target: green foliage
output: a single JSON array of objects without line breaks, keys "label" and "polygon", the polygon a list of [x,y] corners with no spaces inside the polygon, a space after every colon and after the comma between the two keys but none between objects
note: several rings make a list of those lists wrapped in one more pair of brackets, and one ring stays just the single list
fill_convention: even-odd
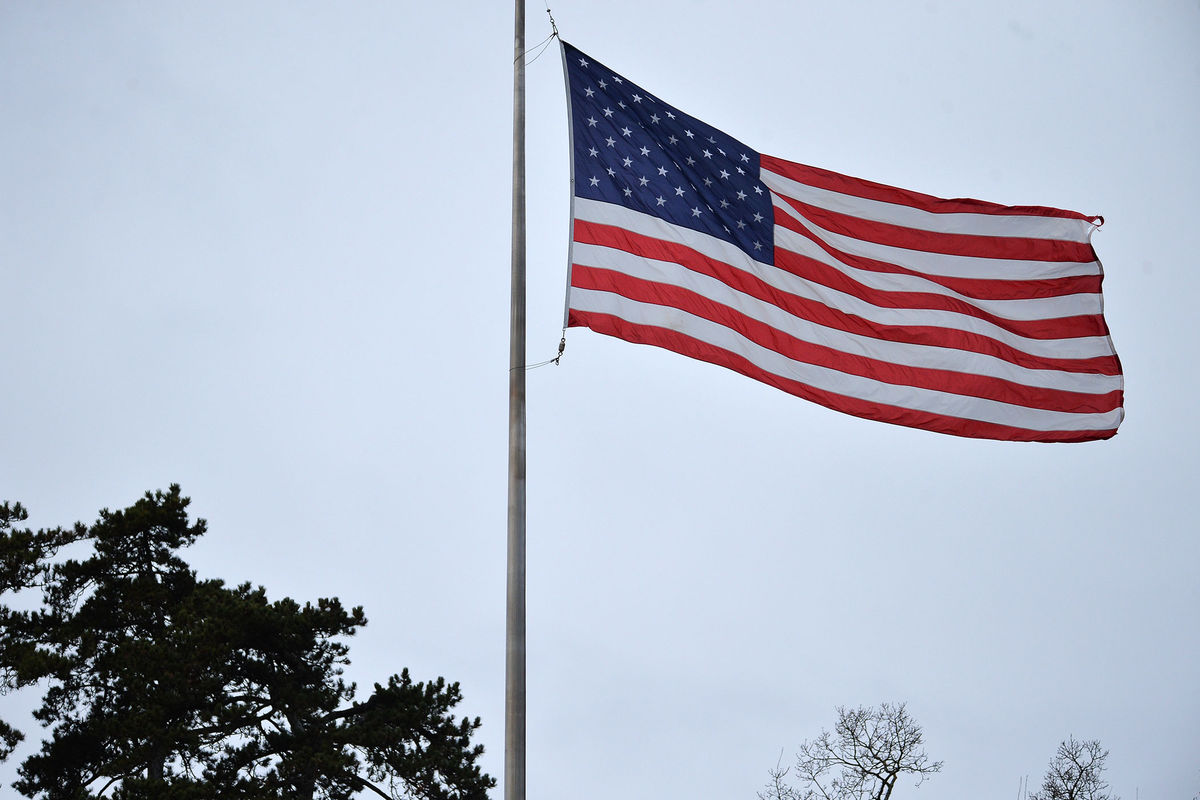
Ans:
[{"label": "green foliage", "polygon": [[[188,523],[187,500],[174,485],[166,492],[149,493],[127,510],[101,513],[92,527],[32,531],[14,527],[28,517],[21,505],[0,505],[0,594],[34,591],[42,595],[39,609],[23,612],[0,606],[0,679],[10,692],[39,682],[47,688],[35,716],[50,731],[40,750],[21,763],[16,788],[28,797],[60,800],[90,798],[313,798],[347,800],[365,790],[379,796],[458,800],[484,799],[495,782],[476,765],[483,746],[470,744],[480,720],[455,719],[452,710],[462,698],[457,683],[412,681],[407,670],[376,686],[363,702],[341,675],[349,653],[343,640],[367,623],[361,607],[347,609],[334,597],[302,605],[289,598],[270,602],[263,588],[199,579],[177,553],[206,532],[203,520]],[[0,720],[0,758],[7,757],[22,736],[15,728]],[[90,546],[89,556],[80,560],[59,557],[71,545]]]}]

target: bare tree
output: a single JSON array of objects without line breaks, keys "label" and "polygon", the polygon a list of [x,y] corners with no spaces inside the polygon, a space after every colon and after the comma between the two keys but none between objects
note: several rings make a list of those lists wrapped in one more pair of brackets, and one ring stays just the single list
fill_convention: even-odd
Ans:
[{"label": "bare tree", "polygon": [[1055,756],[1050,763],[1040,789],[1029,795],[1028,800],[1120,800],[1117,796],[1108,792],[1109,784],[1102,778],[1108,751],[1103,749],[1098,740],[1078,741],[1073,736],[1060,743]]},{"label": "bare tree", "polygon": [[[894,705],[885,703],[877,707],[848,709],[842,706],[837,709],[838,719],[833,731],[825,730],[814,740],[802,742],[793,768],[778,766],[769,772],[771,780],[758,795],[761,800],[889,800],[900,775],[914,775],[918,786],[928,776],[941,770],[943,762],[930,760],[924,750],[922,729],[908,713],[904,703]],[[794,777],[802,784],[798,788],[788,783],[787,778],[794,768]]]}]

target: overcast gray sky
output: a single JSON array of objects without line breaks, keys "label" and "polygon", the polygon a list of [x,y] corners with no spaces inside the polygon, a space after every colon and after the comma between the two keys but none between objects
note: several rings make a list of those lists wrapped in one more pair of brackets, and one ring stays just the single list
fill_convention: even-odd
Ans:
[{"label": "overcast gray sky", "polygon": [[[1022,775],[1036,785],[1061,738],[1099,738],[1110,750],[1111,786],[1124,798],[1191,798],[1200,792],[1200,549],[1194,505],[1200,468],[1194,360],[1200,170],[1200,2],[881,2],[561,0],[552,7],[563,38],[666,100],[766,153],[936,195],[1055,206],[1107,217],[1093,241],[1106,269],[1106,315],[1127,376],[1127,418],[1115,440],[1056,447],[966,440],[842,416],[708,364],[572,329],[562,364],[529,372],[529,798],[752,798],[778,757],[833,723],[835,706],[906,700],[945,771],[905,797],[1014,799]],[[512,8],[508,2],[2,3],[0,17],[0,498],[25,502],[36,526],[64,525],[178,481],[211,528],[189,557],[202,574],[265,584],[271,595],[363,603],[371,623],[353,643],[351,677],[367,685],[401,669],[462,681],[465,713],[482,716],[487,770],[502,773]],[[529,361],[551,358],[560,336],[568,229],[568,145],[561,62],[555,47],[529,67]],[[529,44],[549,34],[543,5],[529,5]],[[37,697],[3,697],[6,718]],[[0,771],[6,785],[28,747]]]}]

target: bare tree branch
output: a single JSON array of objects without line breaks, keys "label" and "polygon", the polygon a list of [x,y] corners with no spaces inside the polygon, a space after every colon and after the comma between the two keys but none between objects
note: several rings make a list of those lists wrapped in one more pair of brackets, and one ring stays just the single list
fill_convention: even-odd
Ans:
[{"label": "bare tree branch", "polygon": [[1028,796],[1028,800],[1120,800],[1117,796],[1108,792],[1109,784],[1102,778],[1108,751],[1103,749],[1098,740],[1077,740],[1072,736],[1060,744],[1048,768],[1041,788]]},{"label": "bare tree branch", "polygon": [[838,718],[833,731],[823,730],[817,738],[801,743],[793,770],[802,788],[791,787],[785,780],[791,769],[776,768],[768,772],[770,780],[759,796],[760,800],[890,800],[898,779],[906,775],[916,776],[918,786],[928,776],[941,770],[943,762],[930,760],[923,748],[923,731],[907,712],[905,705],[884,703],[878,707],[837,708]]}]

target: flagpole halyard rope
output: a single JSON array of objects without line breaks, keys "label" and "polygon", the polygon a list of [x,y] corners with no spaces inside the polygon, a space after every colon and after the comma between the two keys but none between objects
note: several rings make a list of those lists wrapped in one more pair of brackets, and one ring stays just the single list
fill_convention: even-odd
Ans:
[{"label": "flagpole halyard rope", "polygon": [[509,371],[517,369],[531,370],[548,365],[552,363],[558,365],[563,355],[565,348],[565,335],[566,329],[564,328],[562,337],[559,343],[557,353],[555,357],[544,361],[533,364],[528,364],[521,367],[511,367]]},{"label": "flagpole halyard rope", "polygon": [[539,51],[532,58],[525,62],[526,66],[530,65],[540,58],[548,47],[550,42],[560,36],[554,19],[548,5],[547,4],[546,9],[552,29],[551,34],[534,46],[527,48],[519,55],[514,58],[514,62],[524,57],[529,53],[535,50]]},{"label": "flagpole halyard rope", "polygon": [[526,66],[530,65],[536,61],[545,51],[548,48],[549,44],[558,34],[552,33],[536,45],[525,50],[521,55],[517,57],[518,59],[539,48],[541,48],[539,52],[530,59],[525,62]]}]

